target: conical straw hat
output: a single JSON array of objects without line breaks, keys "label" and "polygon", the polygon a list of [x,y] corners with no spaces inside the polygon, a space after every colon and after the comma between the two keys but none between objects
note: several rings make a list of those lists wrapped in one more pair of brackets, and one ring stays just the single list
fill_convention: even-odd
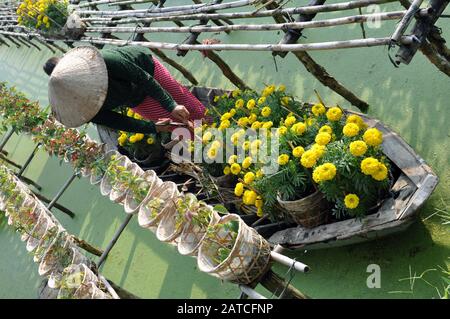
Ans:
[{"label": "conical straw hat", "polygon": [[48,91],[50,104],[54,115],[57,120],[66,126],[71,128],[80,126],[90,121],[100,110],[106,98],[108,85],[108,74],[105,62],[99,50],[94,47],[85,46],[81,46],[71,50],[65,54],[55,67],[50,77]]}]

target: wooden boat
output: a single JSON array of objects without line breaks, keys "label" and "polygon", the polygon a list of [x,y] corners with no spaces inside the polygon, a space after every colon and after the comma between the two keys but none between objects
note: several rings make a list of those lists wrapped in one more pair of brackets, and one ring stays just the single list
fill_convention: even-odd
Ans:
[{"label": "wooden boat", "polygon": [[[273,245],[279,244],[285,247],[293,249],[311,249],[337,247],[371,240],[402,231],[410,226],[419,209],[429,197],[438,183],[438,177],[419,155],[397,134],[378,120],[352,111],[346,112],[360,115],[370,127],[375,127],[383,133],[384,138],[382,146],[384,154],[392,161],[395,173],[390,197],[383,200],[375,212],[360,219],[354,218],[318,226],[314,228],[307,229],[298,225],[289,224],[285,222],[273,223],[267,221],[252,223],[257,220],[256,216],[243,216],[245,221],[251,225]],[[218,89],[199,87],[194,87],[191,92],[206,106],[211,105],[215,96],[221,95],[227,91]],[[117,147],[117,134],[104,128],[99,128],[100,138],[112,147]]]}]

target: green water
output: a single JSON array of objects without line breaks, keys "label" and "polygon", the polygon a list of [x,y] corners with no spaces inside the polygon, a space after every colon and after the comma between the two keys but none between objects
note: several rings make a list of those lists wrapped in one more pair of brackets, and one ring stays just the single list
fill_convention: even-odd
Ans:
[{"label": "green water", "polygon": [[[421,53],[417,54],[409,66],[393,67],[389,61],[387,48],[382,47],[320,52],[312,52],[312,56],[342,83],[371,105],[369,114],[383,121],[401,135],[427,162],[441,179],[435,192],[420,212],[420,217],[406,232],[373,242],[333,249],[299,252],[291,255],[312,267],[311,273],[296,275],[293,282],[298,289],[315,298],[428,298],[437,297],[436,290],[417,280],[413,293],[405,293],[410,289],[409,281],[398,281],[412,273],[419,274],[426,269],[449,266],[450,238],[448,230],[435,218],[421,221],[442,206],[444,200],[450,205],[450,127],[447,122],[450,117],[450,82],[447,76],[438,71]],[[102,269],[102,273],[113,281],[139,296],[150,298],[204,298],[237,297],[239,293],[234,285],[223,283],[197,270],[195,259],[178,255],[175,249],[157,241],[153,234],[139,227],[134,218],[124,232]],[[277,59],[277,69],[270,53],[218,52],[232,68],[251,87],[261,89],[264,83],[282,83],[301,100],[314,101],[313,88],[317,89],[328,104],[338,103],[345,107],[353,108],[338,95],[318,83],[293,56],[289,55],[284,59]],[[55,214],[69,231],[97,246],[104,247],[124,218],[123,209],[101,196],[97,186],[91,186],[85,179],[76,180],[59,202],[77,213],[73,220],[56,210]],[[0,298],[35,298],[40,279],[37,274],[37,268],[16,235],[6,225],[6,221],[0,218]],[[45,50],[7,48],[0,45],[0,81],[8,81],[45,105],[47,101],[46,77],[40,66],[53,53]],[[51,197],[71,174],[71,169],[40,151],[24,175],[43,185],[43,194]],[[214,64],[196,52],[190,52],[185,58],[179,58],[172,52],[167,53],[191,70],[201,85],[226,88],[234,88]],[[359,24],[305,32],[307,42],[359,38],[361,34]],[[208,36],[231,42],[271,43],[283,35],[274,32],[264,34],[250,32]],[[24,162],[34,145],[27,137],[15,137],[5,146],[12,159],[20,164]],[[381,268],[381,288],[368,289],[366,285],[368,264],[378,264]],[[395,22],[384,22],[381,29],[366,29],[368,37],[389,36],[395,26]],[[179,42],[185,39],[183,35],[155,35],[150,39]],[[437,25],[444,30],[443,35],[450,40],[450,22],[442,18]],[[425,277],[433,283],[439,283],[438,272],[431,272]],[[283,275],[288,268],[278,267],[276,271]],[[398,10],[399,6],[392,4],[385,7]],[[174,70],[174,75],[183,82],[181,75]],[[321,15],[335,17],[341,14]]]}]

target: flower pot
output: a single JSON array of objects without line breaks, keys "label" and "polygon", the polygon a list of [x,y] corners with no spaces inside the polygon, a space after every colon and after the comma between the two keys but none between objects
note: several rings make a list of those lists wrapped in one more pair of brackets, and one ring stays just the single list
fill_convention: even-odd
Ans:
[{"label": "flower pot", "polygon": [[30,214],[27,219],[23,224],[23,232],[21,236],[21,241],[23,242],[28,241],[33,230],[41,217],[41,214],[46,210],[38,203],[36,203],[36,205]]},{"label": "flower pot", "polygon": [[[90,174],[90,182],[92,185],[96,185],[100,183],[101,183],[102,180],[104,175],[104,172],[100,173],[102,174],[97,173],[92,169],[89,170]],[[114,155],[118,156],[122,156],[120,153],[114,150],[113,150],[106,152],[104,156],[98,160],[100,161],[104,161],[109,162],[112,156]]]},{"label": "flower pot", "polygon": [[139,211],[140,207],[147,196],[149,194],[157,187],[161,186],[162,180],[157,177],[156,173],[152,169],[144,172],[141,176],[144,180],[139,187],[148,187],[147,194],[144,199],[140,201],[136,199],[134,192],[131,190],[128,191],[125,198],[124,207],[125,212],[129,214],[133,214]]},{"label": "flower pot", "polygon": [[138,217],[139,226],[150,229],[153,227],[158,226],[159,223],[164,216],[176,210],[175,204],[175,200],[179,195],[176,184],[170,181],[168,182],[163,182],[160,187],[155,188],[144,200],[139,210]]},{"label": "flower pot", "polygon": [[40,240],[33,254],[33,261],[36,263],[40,263],[45,254],[47,250],[55,241],[60,240],[68,235],[67,234],[67,233],[61,230],[60,226],[55,225],[55,226],[47,228],[47,229],[44,235]]},{"label": "flower pot", "polygon": [[[214,227],[215,230],[207,235],[202,242],[199,248],[198,257],[198,266],[201,271],[208,273],[219,278],[240,284],[248,284],[257,280],[266,270],[269,264],[271,251],[269,243],[263,238],[252,228],[246,225],[238,215],[231,214],[221,217],[221,218]],[[218,243],[223,245],[228,242],[232,247],[228,255],[223,261],[217,261],[221,247]],[[219,227],[232,221],[238,222],[239,227],[237,235],[224,227]]]},{"label": "flower pot", "polygon": [[[181,233],[187,221],[179,214],[175,203],[175,208],[168,211],[162,218],[157,228],[156,235],[158,240],[165,242],[175,242]],[[178,200],[176,198],[175,202]]]},{"label": "flower pot", "polygon": [[[21,183],[15,180],[15,177],[11,182],[13,183],[17,183],[13,190],[12,189],[12,194],[7,195],[6,193],[4,196],[4,200],[1,202],[0,209],[1,210],[5,211],[5,216],[9,216],[10,212],[10,211],[11,210],[7,209],[9,204],[14,203],[14,205],[10,208],[16,208],[20,207],[20,206],[27,196],[29,196],[27,191]],[[21,198],[18,197],[20,196]]]},{"label": "flower pot", "polygon": [[64,242],[58,241],[53,242],[51,246],[47,250],[43,257],[38,269],[39,275],[45,276],[52,272],[53,273],[60,273],[67,267],[73,264],[89,263],[88,259],[82,254],[76,246],[75,247],[69,237],[67,237]]},{"label": "flower pot", "polygon": [[[114,184],[109,196],[111,201],[118,203],[122,203],[122,202],[125,198],[129,190],[127,186],[119,182],[114,183]],[[135,163],[130,162],[126,167],[127,170],[131,172],[131,173],[134,177],[141,176],[143,175],[144,171]]]},{"label": "flower pot", "polygon": [[[100,188],[101,194],[104,196],[109,196],[112,190],[115,183],[115,181],[109,176],[107,172],[106,172],[103,177],[101,181]],[[125,156],[121,155],[117,158],[118,164],[119,166],[128,167],[132,162]],[[110,164],[108,167],[107,171],[113,169]]]},{"label": "flower pot", "polygon": [[282,201],[278,195],[277,199],[279,204],[287,213],[291,217],[293,221],[302,226],[306,228],[312,228],[320,225],[326,223],[329,215],[329,209],[330,205],[326,200],[321,192],[317,191],[312,194],[304,198],[298,200],[292,201]]},{"label": "flower pot", "polygon": [[28,195],[24,195],[23,199],[19,199],[19,200],[15,205],[7,207],[8,217],[8,225],[12,225],[16,223],[20,226],[27,221],[27,216],[29,216],[32,211],[36,208],[37,204],[34,198]]},{"label": "flower pot", "polygon": [[[201,226],[201,225],[196,224],[192,218],[191,221],[185,224],[184,226],[178,242],[178,250],[180,254],[185,255],[196,256],[199,248],[206,235],[207,228]],[[220,215],[211,207],[211,216],[210,221],[208,227],[215,225],[220,219]]]},{"label": "flower pot", "polygon": [[36,224],[32,230],[29,236],[28,236],[26,248],[28,252],[30,252],[34,250],[38,245],[41,239],[45,234],[47,230],[55,226],[55,224],[47,215],[42,208],[38,219],[38,220]]}]

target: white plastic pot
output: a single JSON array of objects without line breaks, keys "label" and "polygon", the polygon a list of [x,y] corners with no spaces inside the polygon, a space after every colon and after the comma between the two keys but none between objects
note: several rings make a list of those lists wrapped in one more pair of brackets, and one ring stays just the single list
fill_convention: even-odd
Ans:
[{"label": "white plastic pot", "polygon": [[[138,222],[141,227],[147,228],[151,228],[157,226],[163,217],[167,214],[172,212],[176,209],[175,204],[175,200],[179,195],[176,184],[170,181],[168,182],[163,182],[161,186],[154,189],[147,197],[143,202],[139,210],[138,217]],[[156,200],[161,201],[160,205],[156,208],[152,206]]]},{"label": "white plastic pot", "polygon": [[[109,196],[111,201],[118,203],[122,203],[126,196],[129,190],[127,187],[118,182],[114,183],[114,184]],[[131,172],[132,176],[142,176],[144,172],[139,166],[135,163],[130,162],[130,164],[126,166],[126,169]]]},{"label": "white plastic pot", "polygon": [[146,197],[141,201],[137,201],[134,194],[131,190],[127,192],[124,204],[124,208],[125,212],[129,214],[133,214],[139,211],[140,207],[149,194],[156,188],[161,186],[163,182],[157,177],[156,173],[152,170],[148,170],[141,175],[144,180],[143,187],[148,187],[148,191]]}]

